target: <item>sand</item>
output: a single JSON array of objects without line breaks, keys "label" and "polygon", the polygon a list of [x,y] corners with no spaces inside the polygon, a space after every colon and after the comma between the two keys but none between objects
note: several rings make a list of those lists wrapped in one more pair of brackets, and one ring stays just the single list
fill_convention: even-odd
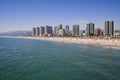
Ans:
[{"label": "sand", "polygon": [[88,39],[83,39],[79,37],[75,38],[77,37],[30,37],[16,36],[2,36],[0,37],[14,38],[18,38],[31,39],[39,40],[50,41],[61,42],[68,43],[81,44],[89,45],[100,46],[111,48],[114,47],[120,48],[120,39],[90,39],[86,38]]}]

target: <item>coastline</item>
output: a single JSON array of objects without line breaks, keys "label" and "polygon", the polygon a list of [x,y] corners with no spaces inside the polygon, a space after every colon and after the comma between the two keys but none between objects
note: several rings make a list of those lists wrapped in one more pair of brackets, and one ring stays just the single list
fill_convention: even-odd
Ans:
[{"label": "coastline", "polygon": [[59,42],[68,43],[81,44],[88,45],[99,46],[109,48],[116,48],[120,49],[120,39],[91,39],[89,38],[85,39],[78,37],[32,37],[18,36],[0,36],[1,39],[1,37],[4,38],[17,38],[30,39],[39,40],[50,41]]}]

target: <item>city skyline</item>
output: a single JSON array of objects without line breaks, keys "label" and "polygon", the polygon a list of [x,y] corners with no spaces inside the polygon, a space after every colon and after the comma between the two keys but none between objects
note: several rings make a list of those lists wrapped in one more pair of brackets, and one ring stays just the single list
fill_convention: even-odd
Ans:
[{"label": "city skyline", "polygon": [[0,20],[0,32],[14,31],[17,30],[31,30],[32,26],[33,27],[44,25],[43,26],[49,25],[54,27],[57,25],[61,24],[64,26],[69,25],[71,29],[71,27],[76,24],[79,24],[81,29],[84,28],[84,29],[86,28],[86,24],[91,22],[96,24],[94,25],[103,29],[104,29],[104,21],[111,20],[113,20],[115,23],[115,29],[120,29],[120,20],[119,16],[120,12],[119,10],[120,6],[120,1],[118,0],[79,0],[57,0],[18,0],[0,0],[0,13],[1,11]]},{"label": "city skyline", "polygon": [[[97,36],[101,37],[99,36],[115,37],[117,34],[116,35],[116,30],[114,30],[114,21],[105,21],[104,26],[104,30],[100,28],[94,26],[96,25],[93,23],[89,23],[85,25],[87,25],[86,29],[82,30],[79,25],[74,25],[72,26],[72,30],[70,30],[68,25],[67,24],[64,28],[62,24],[59,25],[54,27],[50,26],[46,25],[48,26],[42,26],[34,28],[36,27],[33,27],[32,30],[32,36],[33,36],[37,37],[35,36],[48,37],[55,37],[53,36],[57,37],[55,36],[59,37],[63,36],[66,37],[64,36],[69,37],[78,37],[82,36],[80,37],[87,36],[94,36],[99,37]],[[42,29],[43,28],[45,29]]]}]

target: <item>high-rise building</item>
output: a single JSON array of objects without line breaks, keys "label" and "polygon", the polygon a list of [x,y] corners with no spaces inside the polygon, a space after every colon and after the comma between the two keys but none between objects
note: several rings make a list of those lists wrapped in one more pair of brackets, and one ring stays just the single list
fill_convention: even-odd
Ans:
[{"label": "high-rise building", "polygon": [[64,28],[63,27],[61,23],[57,28],[60,29]]},{"label": "high-rise building", "polygon": [[80,31],[79,26],[80,25],[73,25],[73,36],[79,36]]},{"label": "high-rise building", "polygon": [[57,35],[61,36],[65,36],[65,29],[59,29],[59,34]]},{"label": "high-rise building", "polygon": [[86,35],[89,36],[94,36],[94,32],[95,24],[93,23],[89,23],[88,25],[87,23],[86,31]]},{"label": "high-rise building", "polygon": [[36,36],[39,36],[40,34],[40,28],[38,26],[36,29]]},{"label": "high-rise building", "polygon": [[58,27],[57,25],[56,34],[56,36],[61,36],[62,32],[61,34],[63,27],[61,23]]},{"label": "high-rise building", "polygon": [[109,21],[105,21],[105,27],[104,34],[105,36],[109,36]]},{"label": "high-rise building", "polygon": [[36,36],[36,29],[37,28],[33,27],[32,32],[32,36]]},{"label": "high-rise building", "polygon": [[58,26],[54,27],[54,36],[57,36],[57,27]]},{"label": "high-rise building", "polygon": [[48,26],[48,24],[45,28],[45,33],[46,35],[51,34],[53,34],[53,30],[52,26]]},{"label": "high-rise building", "polygon": [[110,21],[109,24],[109,34],[110,36],[114,36],[114,21]]},{"label": "high-rise building", "polygon": [[67,24],[65,27],[65,35],[68,36],[69,34],[69,26]]},{"label": "high-rise building", "polygon": [[105,26],[104,35],[107,36],[113,36],[114,34],[114,21],[105,21]]},{"label": "high-rise building", "polygon": [[42,26],[40,28],[40,36],[43,36],[45,33],[45,28],[46,27]]},{"label": "high-rise building", "polygon": [[87,37],[88,36],[90,32],[90,29],[87,23],[86,32]]},{"label": "high-rise building", "polygon": [[96,28],[95,31],[95,36],[100,36],[101,34],[101,29],[100,28]]}]

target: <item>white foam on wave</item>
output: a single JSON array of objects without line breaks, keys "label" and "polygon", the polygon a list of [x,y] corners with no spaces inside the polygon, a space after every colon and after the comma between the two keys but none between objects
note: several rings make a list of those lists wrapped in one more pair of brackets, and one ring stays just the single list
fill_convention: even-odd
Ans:
[{"label": "white foam on wave", "polygon": [[110,48],[116,49],[120,49],[120,47],[112,47]]}]

